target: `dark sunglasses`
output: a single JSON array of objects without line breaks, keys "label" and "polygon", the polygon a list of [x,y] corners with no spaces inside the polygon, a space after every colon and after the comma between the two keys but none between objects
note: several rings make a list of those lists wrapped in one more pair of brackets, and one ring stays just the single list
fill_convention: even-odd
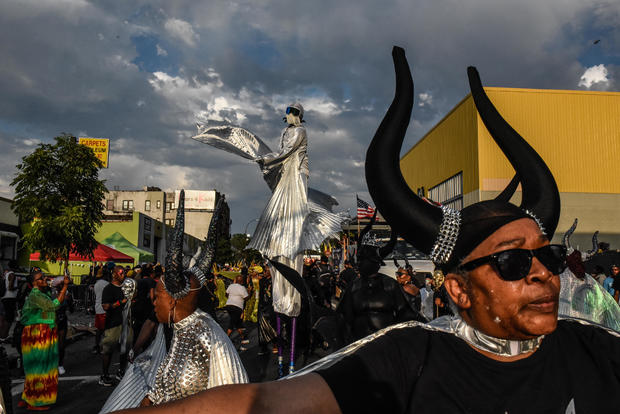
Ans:
[{"label": "dark sunglasses", "polygon": [[295,116],[299,116],[301,111],[296,108],[292,107],[287,107],[286,112],[287,116],[289,114],[291,114]]},{"label": "dark sunglasses", "polygon": [[566,268],[566,247],[562,245],[550,244],[534,250],[520,249],[512,249],[503,251],[487,256],[476,259],[459,266],[458,269],[466,271],[470,271],[485,264],[492,264],[495,268],[502,279],[508,281],[516,281],[525,278],[530,272],[533,257],[535,257],[551,272],[556,275],[562,273]]}]

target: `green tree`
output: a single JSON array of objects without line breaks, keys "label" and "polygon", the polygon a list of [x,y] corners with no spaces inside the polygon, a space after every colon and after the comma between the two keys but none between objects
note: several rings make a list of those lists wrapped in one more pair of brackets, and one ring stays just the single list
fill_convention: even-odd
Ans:
[{"label": "green tree", "polygon": [[234,262],[243,261],[248,265],[253,262],[258,263],[262,261],[262,255],[257,250],[251,249],[247,249],[246,247],[251,239],[245,234],[240,233],[232,235],[231,240],[231,247],[234,253]]},{"label": "green tree", "polygon": [[75,137],[65,134],[55,138],[56,144],[40,144],[33,153],[22,158],[22,162],[16,166],[18,171],[11,184],[15,190],[15,196],[12,207],[22,222],[31,224],[24,234],[23,245],[31,251],[40,251],[42,258],[52,261],[62,260],[67,269],[69,253],[74,253],[90,257],[97,244],[94,238],[103,217],[104,207],[102,201],[107,191],[103,181],[98,177],[102,162],[96,157],[91,149],[77,143]]}]

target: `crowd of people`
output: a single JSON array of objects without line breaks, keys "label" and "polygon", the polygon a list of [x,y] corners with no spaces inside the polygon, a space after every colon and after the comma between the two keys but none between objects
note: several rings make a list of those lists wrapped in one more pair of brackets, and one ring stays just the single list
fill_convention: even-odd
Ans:
[{"label": "crowd of people", "polygon": [[[132,267],[99,262],[92,267],[89,275],[83,277],[83,284],[88,285],[94,296],[94,320],[95,334],[92,352],[101,356],[100,386],[115,386],[123,377],[128,363],[148,347],[155,337],[158,325],[163,322],[167,345],[171,342],[173,333],[166,316],[156,314],[157,285],[166,271],[160,263],[150,263]],[[25,406],[32,410],[43,410],[55,403],[58,375],[65,374],[64,361],[68,321],[67,312],[74,312],[73,299],[68,286],[70,279],[47,276],[39,268],[33,268],[25,283],[19,283],[10,268],[3,275],[7,289],[2,299],[3,314],[7,329],[18,319],[13,334],[21,354],[20,360],[27,378],[22,399]],[[247,327],[257,327],[259,354],[277,353],[277,343],[284,344],[286,340],[278,337],[272,301],[271,267],[266,263],[231,269],[228,265],[214,266],[235,275],[232,280],[219,274],[208,273],[206,280],[197,292],[196,307],[208,314],[221,325],[227,335],[238,342],[237,351],[242,352],[248,349]],[[358,266],[351,260],[344,261],[341,273],[324,254],[318,259],[307,258],[304,263],[303,279],[308,287],[313,307],[323,309],[322,314],[341,320],[345,319],[344,303],[350,289],[360,277]],[[429,320],[441,314],[440,290],[433,288],[435,282],[428,273],[424,279],[408,266],[397,270],[397,274],[399,302],[406,303],[415,314],[424,313]],[[115,373],[109,372],[114,355],[118,355],[119,367]],[[347,325],[348,338],[341,341],[348,342],[355,338],[353,325]],[[135,280],[135,287],[128,297],[126,279]],[[388,323],[409,319],[391,319]],[[433,298],[435,305],[431,305],[427,298]],[[41,392],[41,383],[47,384]],[[383,304],[390,307],[394,304]]]},{"label": "crowd of people", "polygon": [[[442,273],[416,272],[410,264],[397,268],[393,279],[377,270],[363,276],[359,273],[361,261],[345,260],[341,271],[323,254],[319,259],[305,258],[302,277],[309,290],[313,307],[322,309],[321,315],[337,319],[339,325],[345,327],[340,343],[349,343],[395,323],[411,320],[429,321],[452,313]],[[55,403],[57,376],[65,374],[64,361],[67,327],[67,311],[73,312],[73,299],[68,290],[69,278],[51,278],[35,267],[31,272],[26,283],[20,284],[11,269],[13,264],[3,274],[6,290],[1,302],[5,331],[0,336],[8,338],[8,328],[18,319],[13,334],[18,336],[22,363],[26,378],[22,400],[28,409],[44,409]],[[162,264],[145,264],[131,268],[108,263],[95,265],[83,282],[90,284],[95,296],[94,311],[95,343],[91,352],[101,355],[102,369],[99,385],[114,386],[123,378],[127,363],[147,348],[155,336],[159,322],[163,322],[167,344],[172,340],[172,331],[165,316],[158,318],[155,307],[157,285],[164,273]],[[267,263],[231,269],[227,264],[218,268],[236,274],[233,280],[209,272],[203,286],[198,290],[196,306],[220,323],[228,336],[237,339],[239,353],[248,349],[248,327],[257,327],[259,354],[277,353],[278,336],[275,327],[275,315],[271,302],[271,269]],[[598,265],[592,276],[617,302],[620,289],[620,268],[615,264],[607,271]],[[126,278],[135,280],[135,290],[129,299],[122,287]],[[119,354],[119,370],[111,376],[110,365],[114,353]],[[369,311],[366,305],[371,297],[376,308]],[[385,295],[391,291],[389,283],[393,283],[395,295]],[[373,277],[379,277],[380,285],[373,284]]]}]

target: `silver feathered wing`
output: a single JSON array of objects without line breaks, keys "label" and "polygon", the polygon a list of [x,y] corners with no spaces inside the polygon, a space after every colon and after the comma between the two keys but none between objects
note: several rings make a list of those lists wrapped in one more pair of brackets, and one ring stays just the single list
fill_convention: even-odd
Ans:
[{"label": "silver feathered wing", "polygon": [[[346,213],[333,213],[332,208],[339,203],[333,197],[313,188],[308,188],[308,206],[306,216],[303,223],[300,241],[294,245],[283,246],[279,249],[275,247],[266,240],[264,242],[252,243],[262,253],[270,257],[281,256],[292,258],[305,250],[318,250],[323,240],[341,231],[342,224],[350,220]],[[262,157],[272,152],[268,145],[253,133],[243,128],[235,126],[209,126],[198,124],[198,134],[192,139],[257,162]],[[262,166],[261,170],[264,179],[273,194],[282,175],[283,163],[271,166]],[[265,220],[272,220],[275,218],[266,216]],[[263,223],[268,226],[274,223]]]}]

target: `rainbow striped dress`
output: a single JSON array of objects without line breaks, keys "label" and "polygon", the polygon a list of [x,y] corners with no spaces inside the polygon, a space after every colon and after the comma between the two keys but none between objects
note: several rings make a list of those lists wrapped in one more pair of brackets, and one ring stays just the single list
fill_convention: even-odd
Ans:
[{"label": "rainbow striped dress", "polygon": [[24,390],[21,399],[31,406],[46,406],[56,403],[58,380],[58,355],[57,332],[55,324],[55,312],[60,303],[57,299],[53,299],[47,294],[34,287],[26,300],[23,308],[21,322],[24,326],[22,336],[22,348],[23,366],[25,374]]}]

